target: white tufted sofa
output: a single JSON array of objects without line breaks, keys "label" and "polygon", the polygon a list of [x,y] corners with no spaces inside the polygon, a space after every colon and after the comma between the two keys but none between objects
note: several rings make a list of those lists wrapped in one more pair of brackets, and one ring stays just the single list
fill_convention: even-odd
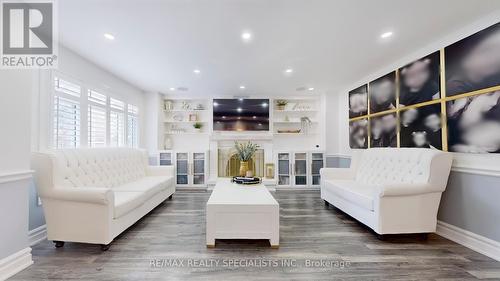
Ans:
[{"label": "white tufted sofa", "polygon": [[[164,166],[148,166],[146,152],[141,150],[126,148],[90,148],[82,149],[57,150],[50,153],[32,153],[32,168],[36,171],[35,178],[38,191],[42,201],[47,227],[47,235],[49,240],[78,242],[108,245],[113,239],[162,202],[171,196],[175,191],[173,168]],[[58,242],[57,246],[62,246],[64,242]]]},{"label": "white tufted sofa", "polygon": [[413,148],[374,148],[355,152],[352,159],[350,168],[327,168],[321,169],[321,197],[325,202],[335,206],[374,230],[377,234],[421,233],[430,233],[436,231],[437,214],[442,192],[445,190],[452,163],[452,158],[451,154],[436,150]]}]

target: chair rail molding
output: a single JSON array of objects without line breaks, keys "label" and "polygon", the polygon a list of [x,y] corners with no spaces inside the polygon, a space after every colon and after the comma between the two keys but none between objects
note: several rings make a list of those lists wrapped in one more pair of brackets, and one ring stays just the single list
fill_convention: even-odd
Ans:
[{"label": "chair rail molding", "polygon": [[500,261],[500,242],[493,240],[458,227],[438,220],[436,232],[439,235],[464,246],[498,261]]},{"label": "chair rail molding", "polygon": [[14,171],[6,171],[0,172],[0,184],[18,181],[22,180],[29,179],[31,178],[34,172],[33,170],[18,170]]},{"label": "chair rail molding", "polygon": [[0,260],[0,280],[5,280],[11,277],[29,266],[33,263],[31,251],[31,247],[27,247],[15,253]]},{"label": "chair rail molding", "polygon": [[47,232],[46,225],[42,225],[30,231],[29,231],[28,235],[29,243],[30,246],[33,246],[47,239]]}]

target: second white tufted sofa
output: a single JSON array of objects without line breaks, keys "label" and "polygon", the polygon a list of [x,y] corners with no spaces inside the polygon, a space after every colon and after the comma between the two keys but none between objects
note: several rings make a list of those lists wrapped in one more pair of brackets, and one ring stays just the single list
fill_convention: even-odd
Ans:
[{"label": "second white tufted sofa", "polygon": [[352,159],[350,168],[327,168],[321,169],[321,197],[327,204],[331,204],[373,229],[377,234],[421,233],[428,233],[435,232],[437,221],[437,214],[442,192],[445,190],[452,163],[452,157],[450,153],[430,149],[408,148],[374,148],[355,152]]},{"label": "second white tufted sofa", "polygon": [[118,235],[154,208],[171,196],[175,191],[173,167],[147,166],[147,153],[142,150],[127,148],[88,148],[86,149],[66,149],[43,153],[32,153],[32,167],[35,171],[35,177],[37,189],[42,202],[47,226],[47,235],[49,240],[91,243],[107,245]]}]

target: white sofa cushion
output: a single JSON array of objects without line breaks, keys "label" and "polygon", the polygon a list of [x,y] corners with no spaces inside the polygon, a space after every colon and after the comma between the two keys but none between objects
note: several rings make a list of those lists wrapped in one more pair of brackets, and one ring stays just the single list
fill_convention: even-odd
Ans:
[{"label": "white sofa cushion", "polygon": [[164,191],[168,186],[172,184],[173,178],[172,176],[155,176],[153,177],[146,177],[139,180],[116,187],[112,189],[115,197],[114,218],[118,218],[133,210],[158,193]]},{"label": "white sofa cushion", "polygon": [[367,210],[372,211],[374,210],[374,198],[378,190],[377,186],[362,183],[349,180],[326,180],[323,187],[335,195],[360,207]]},{"label": "white sofa cushion", "polygon": [[120,192],[115,192],[114,195],[115,196],[114,201],[115,202],[113,219],[116,219],[132,211],[143,204],[150,197],[147,193],[141,192],[129,192],[124,191]]}]

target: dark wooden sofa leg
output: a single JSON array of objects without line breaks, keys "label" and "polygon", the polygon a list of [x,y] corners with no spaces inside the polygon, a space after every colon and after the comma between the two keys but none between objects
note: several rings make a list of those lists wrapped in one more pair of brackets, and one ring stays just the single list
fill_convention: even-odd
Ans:
[{"label": "dark wooden sofa leg", "polygon": [[376,235],[377,239],[381,241],[385,241],[387,237],[386,235],[382,234],[380,234],[376,233]]},{"label": "dark wooden sofa leg", "polygon": [[65,242],[63,241],[53,241],[55,245],[56,248],[60,248],[64,246]]},{"label": "dark wooden sofa leg", "polygon": [[172,200],[173,196],[174,195],[171,195],[167,198],[170,200]]},{"label": "dark wooden sofa leg", "polygon": [[428,239],[429,234],[427,233],[420,233],[418,236],[419,240],[425,241],[429,240]]},{"label": "dark wooden sofa leg", "polygon": [[107,251],[110,247],[111,243],[109,244],[102,244],[100,245],[101,249],[101,251]]},{"label": "dark wooden sofa leg", "polygon": [[325,200],[324,199],[324,203],[326,207],[329,207],[331,205]]}]

